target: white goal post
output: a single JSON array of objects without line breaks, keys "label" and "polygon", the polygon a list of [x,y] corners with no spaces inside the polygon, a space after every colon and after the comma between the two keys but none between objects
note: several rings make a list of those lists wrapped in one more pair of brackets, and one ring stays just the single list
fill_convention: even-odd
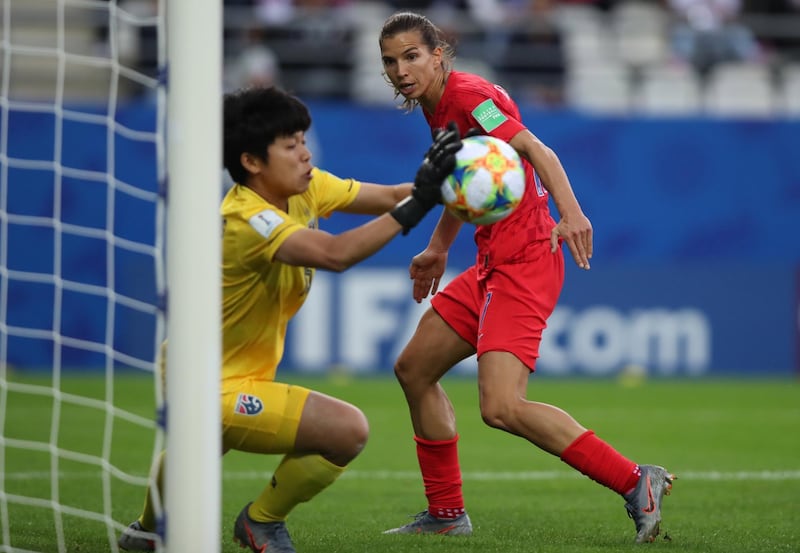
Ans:
[{"label": "white goal post", "polygon": [[219,398],[221,292],[220,288],[221,228],[218,206],[220,200],[222,57],[222,3],[217,0],[171,0],[167,3],[168,51],[168,163],[169,173],[167,269],[169,297],[167,372],[167,458],[166,475],[167,547],[170,552],[207,550],[210,544],[220,544],[221,464],[221,444]]},{"label": "white goal post", "polygon": [[[165,538],[156,548],[172,553],[216,550],[221,544],[221,447],[219,402],[220,338],[220,204],[222,188],[222,61],[223,3],[218,0],[0,0],[0,553],[64,553],[75,550],[118,552],[117,537],[139,512],[148,482],[148,465],[167,447],[164,497],[154,499]],[[160,342],[168,336],[166,402],[158,367]],[[123,397],[135,379],[138,396]]]}]

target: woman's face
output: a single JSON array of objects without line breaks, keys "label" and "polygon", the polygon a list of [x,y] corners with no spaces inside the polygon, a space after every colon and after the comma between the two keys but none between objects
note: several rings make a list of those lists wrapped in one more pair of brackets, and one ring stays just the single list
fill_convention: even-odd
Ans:
[{"label": "woman's face", "polygon": [[406,31],[384,39],[381,43],[381,52],[384,71],[394,87],[404,98],[419,101],[423,104],[427,104],[424,100],[437,100],[441,93],[439,84],[443,82],[442,61],[442,48],[437,48],[432,51],[423,41],[419,31]]},{"label": "woman's face", "polygon": [[310,184],[312,167],[311,160],[311,153],[306,144],[305,132],[300,131],[288,136],[278,137],[267,149],[267,163],[258,163],[258,171],[253,179],[263,186],[263,190],[268,193],[270,201],[276,201],[280,198],[287,199],[291,196],[305,192]]}]

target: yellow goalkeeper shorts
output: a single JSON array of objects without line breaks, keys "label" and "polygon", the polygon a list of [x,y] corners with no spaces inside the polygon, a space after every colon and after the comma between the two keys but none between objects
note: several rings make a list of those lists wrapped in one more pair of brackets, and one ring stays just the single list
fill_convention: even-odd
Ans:
[{"label": "yellow goalkeeper shorts", "polygon": [[231,449],[264,454],[288,453],[294,451],[297,432],[305,403],[311,391],[303,387],[270,381],[262,381],[246,380],[229,392],[222,394],[221,402],[222,412],[222,437],[223,453]]}]

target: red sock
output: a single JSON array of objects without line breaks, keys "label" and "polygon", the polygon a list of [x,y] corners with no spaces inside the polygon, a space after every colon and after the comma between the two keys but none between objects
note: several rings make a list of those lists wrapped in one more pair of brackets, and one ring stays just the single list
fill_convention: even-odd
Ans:
[{"label": "red sock", "polygon": [[582,434],[562,452],[561,460],[597,482],[623,495],[629,493],[636,485],[641,474],[639,466],[623,456],[607,443],[596,436],[593,431],[589,430]]},{"label": "red sock", "polygon": [[462,481],[457,448],[458,435],[452,439],[443,441],[430,441],[414,436],[417,446],[417,455],[428,502],[428,510],[430,514],[438,518],[456,518],[465,512],[462,490]]}]

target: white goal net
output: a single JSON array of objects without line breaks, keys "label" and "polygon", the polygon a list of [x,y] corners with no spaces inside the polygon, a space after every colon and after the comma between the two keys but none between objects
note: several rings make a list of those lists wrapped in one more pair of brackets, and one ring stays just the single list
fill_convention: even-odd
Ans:
[{"label": "white goal net", "polygon": [[160,345],[166,333],[165,223],[166,219],[166,7],[165,0],[0,0],[0,552],[116,551],[119,532],[139,515],[152,461],[165,445],[158,421],[163,406],[161,378],[155,377]]}]

